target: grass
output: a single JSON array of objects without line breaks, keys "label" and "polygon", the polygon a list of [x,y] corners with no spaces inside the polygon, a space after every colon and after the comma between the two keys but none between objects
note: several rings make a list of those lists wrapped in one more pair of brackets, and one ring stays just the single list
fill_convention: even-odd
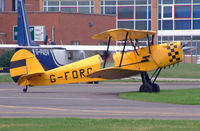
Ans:
[{"label": "grass", "polygon": [[10,75],[0,75],[0,82],[13,82],[12,77],[11,79]]},{"label": "grass", "polygon": [[6,118],[1,118],[0,121],[0,130],[3,131],[17,130],[24,131],[55,131],[67,131],[65,130],[74,131],[79,131],[77,130],[86,131],[95,131],[93,130],[102,131],[162,131],[175,131],[173,130],[180,131],[186,131],[190,130],[195,131],[199,131],[200,127],[200,121],[196,120],[143,120],[126,120],[120,119],[122,120],[116,119],[91,119],[69,118],[16,118],[12,119]]},{"label": "grass", "polygon": [[175,65],[170,67],[166,67],[166,69],[163,69],[160,74],[159,77],[168,78],[200,78],[200,64],[177,64]]},{"label": "grass", "polygon": [[161,92],[159,93],[146,93],[134,92],[130,92],[120,93],[120,98],[135,100],[145,101],[150,102],[157,102],[164,103],[177,104],[194,105],[200,105],[200,89],[198,88],[196,89],[191,89],[167,90],[161,90]]}]

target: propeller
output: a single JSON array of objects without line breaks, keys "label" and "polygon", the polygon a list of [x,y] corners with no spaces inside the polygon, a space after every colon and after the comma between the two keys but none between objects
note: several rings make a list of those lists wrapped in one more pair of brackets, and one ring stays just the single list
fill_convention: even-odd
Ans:
[{"label": "propeller", "polygon": [[185,42],[181,42],[181,47],[183,51],[193,50],[197,48],[193,46],[186,46],[189,44]]}]

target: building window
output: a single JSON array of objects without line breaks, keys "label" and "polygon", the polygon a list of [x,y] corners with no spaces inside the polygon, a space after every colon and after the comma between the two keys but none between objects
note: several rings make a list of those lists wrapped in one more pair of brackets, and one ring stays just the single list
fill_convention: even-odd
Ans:
[{"label": "building window", "polygon": [[82,13],[89,14],[90,12],[89,7],[79,7],[78,9],[78,13]]},{"label": "building window", "polygon": [[132,6],[127,6],[123,7],[118,7],[118,19],[134,19],[134,7]]},{"label": "building window", "polygon": [[161,19],[162,13],[161,6],[159,6],[158,9],[158,18]]},{"label": "building window", "polygon": [[118,0],[118,5],[133,5],[134,4],[134,0]]},{"label": "building window", "polygon": [[175,0],[175,4],[191,4],[191,0]]},{"label": "building window", "polygon": [[134,15],[136,15],[135,18],[136,19],[147,19],[147,6],[136,6],[135,9],[136,14]]},{"label": "building window", "polygon": [[164,6],[163,9],[163,18],[172,18],[173,16],[172,17],[173,11],[172,13],[173,9],[172,6]]},{"label": "building window", "polygon": [[159,20],[158,23],[158,30],[162,30],[161,29],[162,24],[161,26],[161,20]]},{"label": "building window", "polygon": [[163,27],[163,30],[173,30],[173,20],[164,20],[162,21],[163,23],[162,22]]},{"label": "building window", "polygon": [[163,4],[173,4],[173,0],[163,0]]},{"label": "building window", "polygon": [[116,0],[112,1],[105,0],[105,5],[116,5]]},{"label": "building window", "polygon": [[78,1],[78,5],[89,5],[89,1]]},{"label": "building window", "polygon": [[70,44],[73,45],[80,45],[80,41],[71,41]]},{"label": "building window", "polygon": [[0,12],[4,12],[5,6],[5,0],[0,0]]},{"label": "building window", "polygon": [[191,6],[189,5],[176,5],[175,8],[175,18],[191,18]]},{"label": "building window", "polygon": [[61,10],[63,12],[73,13],[77,13],[77,8],[75,7],[62,7]]},{"label": "building window", "polygon": [[55,1],[51,0],[44,0],[43,3],[44,7],[43,5],[43,10],[46,11],[57,11],[73,13],[94,13],[94,4],[93,0],[84,0],[86,1],[82,0],[80,1],[76,0],[72,1],[74,0],[69,1],[63,0],[56,0],[58,1],[54,0]]},{"label": "building window", "polygon": [[117,25],[118,23],[118,28],[125,28],[134,29],[134,21],[118,21]]},{"label": "building window", "polygon": [[186,29],[184,30],[191,29],[191,20],[175,20],[175,29],[177,30],[181,30]]},{"label": "building window", "polygon": [[193,3],[200,3],[200,1],[198,0],[193,0]]},{"label": "building window", "polygon": [[147,30],[147,21],[136,21],[136,27],[134,27],[138,30]]},{"label": "building window", "polygon": [[[136,29],[137,25],[138,27],[138,29],[149,30],[151,29],[151,14],[152,5],[151,7],[152,1],[153,0],[101,0],[100,3],[101,14],[108,14],[117,15],[116,19],[117,23],[117,28],[123,28]],[[142,26],[142,23],[143,24],[145,25]],[[141,24],[140,23],[141,21]]]},{"label": "building window", "polygon": [[148,24],[148,30],[151,30],[151,21],[149,19]]},{"label": "building window", "polygon": [[57,7],[48,7],[48,11],[51,12],[59,12],[59,8]]},{"label": "building window", "polygon": [[135,0],[136,5],[145,4],[147,4],[147,0]]},{"label": "building window", "polygon": [[200,29],[200,20],[193,20],[193,29]]},{"label": "building window", "polygon": [[105,9],[105,14],[109,14],[116,15],[116,7],[110,7],[106,6]]},{"label": "building window", "polygon": [[59,2],[57,1],[49,1],[48,4],[50,6],[59,6]]},{"label": "building window", "polygon": [[61,6],[70,6],[77,5],[77,1],[61,1]]},{"label": "building window", "polygon": [[200,18],[200,5],[194,5],[193,8],[193,18]]},{"label": "building window", "polygon": [[148,9],[148,19],[151,19],[151,6],[149,6]]}]

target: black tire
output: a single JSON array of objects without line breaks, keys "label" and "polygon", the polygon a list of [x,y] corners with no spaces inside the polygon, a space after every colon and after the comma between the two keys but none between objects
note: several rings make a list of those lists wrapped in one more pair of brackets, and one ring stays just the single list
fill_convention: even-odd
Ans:
[{"label": "black tire", "polygon": [[28,89],[28,86],[27,86],[23,88],[23,92],[26,93]]},{"label": "black tire", "polygon": [[93,84],[93,82],[88,82],[88,84]]},{"label": "black tire", "polygon": [[150,85],[152,86],[152,91],[157,93],[160,92],[160,88],[158,84],[155,83]]},{"label": "black tire", "polygon": [[94,84],[99,84],[99,81],[94,81]]},{"label": "black tire", "polygon": [[142,92],[146,92],[151,93],[152,91],[152,86],[150,84],[144,83],[146,84],[142,84],[140,87],[139,91]]},{"label": "black tire", "polygon": [[27,92],[27,88],[23,88],[23,92],[26,93]]}]

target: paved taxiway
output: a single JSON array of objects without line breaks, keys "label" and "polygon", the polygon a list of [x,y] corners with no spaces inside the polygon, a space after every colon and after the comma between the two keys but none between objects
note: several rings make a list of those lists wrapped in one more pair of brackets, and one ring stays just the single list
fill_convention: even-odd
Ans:
[{"label": "paved taxiway", "polygon": [[[27,93],[23,93],[21,89],[16,84],[12,83],[0,83],[0,117],[71,117],[94,118],[119,118],[142,119],[153,119],[151,118],[160,119],[200,119],[200,106],[190,105],[183,105],[167,104],[146,102],[134,101],[121,99],[117,96],[120,92],[137,91],[141,83],[101,83],[97,85],[81,84],[71,84],[51,86],[37,87],[33,87],[29,89]],[[200,88],[200,82],[192,82],[188,83],[160,83],[161,89],[194,88]]]}]

